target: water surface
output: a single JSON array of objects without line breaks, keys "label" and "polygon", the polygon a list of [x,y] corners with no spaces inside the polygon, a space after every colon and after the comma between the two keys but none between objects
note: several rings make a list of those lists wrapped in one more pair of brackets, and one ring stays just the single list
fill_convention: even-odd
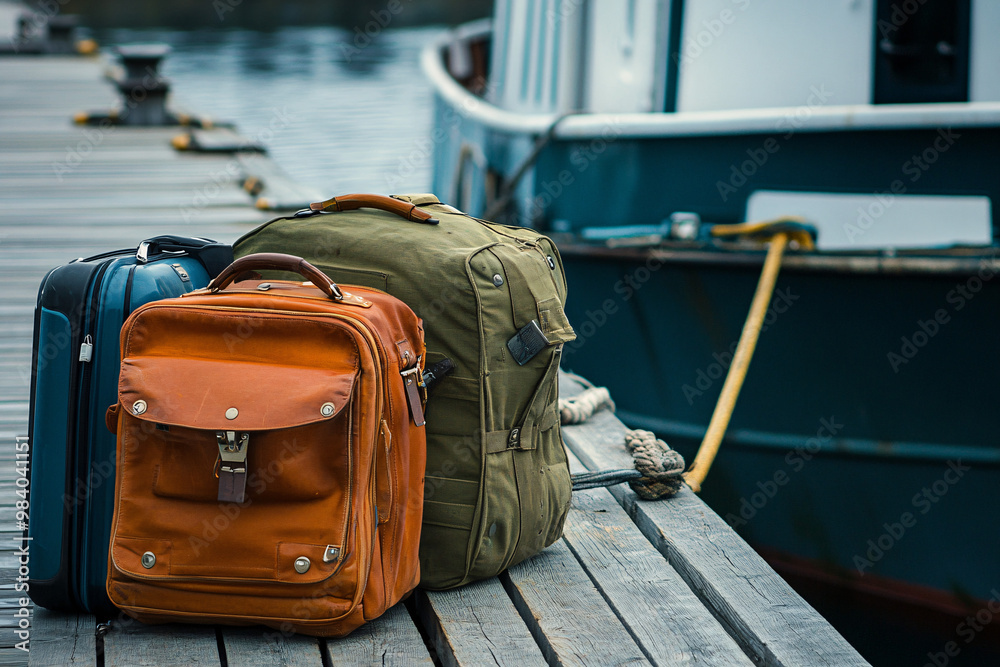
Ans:
[{"label": "water surface", "polygon": [[339,27],[289,28],[268,32],[241,30],[190,31],[114,30],[98,34],[102,45],[155,41],[170,44],[174,51],[161,69],[172,82],[172,106],[180,110],[236,123],[241,134],[266,145],[273,160],[298,181],[330,196],[352,192],[399,193],[429,191],[431,178],[431,158],[428,141],[432,116],[432,93],[419,68],[420,50],[446,28],[440,27],[401,28],[383,31],[367,44],[354,32]]}]

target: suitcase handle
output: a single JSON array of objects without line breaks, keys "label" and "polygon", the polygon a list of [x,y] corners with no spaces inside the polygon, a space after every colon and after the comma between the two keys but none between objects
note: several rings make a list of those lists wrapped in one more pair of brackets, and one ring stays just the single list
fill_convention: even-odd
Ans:
[{"label": "suitcase handle", "polygon": [[349,194],[310,204],[309,210],[320,212],[346,211],[364,208],[373,208],[393,213],[407,220],[425,224],[436,225],[440,222],[429,213],[408,202],[382,195],[368,194]]},{"label": "suitcase handle", "polygon": [[163,252],[184,252],[201,263],[211,277],[218,275],[224,268],[233,262],[232,247],[226,244],[222,244],[210,239],[178,236],[172,235],[162,235],[144,240],[139,244],[135,254],[137,262],[144,265],[149,258]]},{"label": "suitcase handle", "polygon": [[215,294],[235,281],[238,276],[249,271],[260,270],[280,270],[294,272],[306,278],[331,298],[338,301],[343,300],[343,294],[337,284],[317,268],[300,257],[279,253],[258,253],[245,256],[238,259],[226,268],[206,286]]}]

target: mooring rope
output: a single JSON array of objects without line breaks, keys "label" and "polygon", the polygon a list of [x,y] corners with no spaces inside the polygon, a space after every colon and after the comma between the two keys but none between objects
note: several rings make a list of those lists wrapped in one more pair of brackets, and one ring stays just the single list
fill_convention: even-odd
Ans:
[{"label": "mooring rope", "polygon": [[[652,432],[643,430],[628,430],[625,434],[625,448],[633,457],[635,468],[581,473],[571,475],[574,491],[610,486],[627,482],[641,499],[654,500],[675,495],[681,486],[685,463],[680,454],[673,450],[662,440],[658,439]],[[560,418],[562,425],[580,424],[605,407],[613,412],[615,407],[607,388],[591,386],[576,396],[559,400]]]},{"label": "mooring rope", "polygon": [[600,409],[607,407],[611,412],[615,412],[615,406],[606,387],[591,387],[574,397],[559,400],[560,421],[562,425],[573,424],[578,424],[583,422]]},{"label": "mooring rope", "polygon": [[690,470],[684,474],[684,480],[693,491],[699,492],[711,466],[717,455],[734,409],[754,353],[766,313],[772,296],[784,253],[790,241],[795,241],[802,249],[811,250],[815,248],[816,229],[799,218],[789,217],[764,222],[729,225],[716,225],[712,231],[713,237],[731,237],[748,236],[771,241],[767,252],[756,290],[729,369],[707,429]]},{"label": "mooring rope", "polygon": [[685,467],[685,462],[682,456],[666,444],[663,440],[657,439],[654,433],[644,430],[626,431],[625,442],[626,447],[633,457],[637,471],[642,473],[642,478],[628,482],[632,488],[642,499],[653,500],[675,495],[683,483],[682,477]]}]

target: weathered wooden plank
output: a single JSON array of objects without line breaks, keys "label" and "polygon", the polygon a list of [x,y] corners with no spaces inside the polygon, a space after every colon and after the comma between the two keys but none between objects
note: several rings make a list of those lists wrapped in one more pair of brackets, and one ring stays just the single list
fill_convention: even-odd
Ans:
[{"label": "weathered wooden plank", "polygon": [[237,628],[223,627],[219,629],[222,634],[226,658],[226,664],[230,667],[259,667],[267,665],[281,665],[287,667],[322,667],[323,663],[320,643],[318,639],[301,635],[285,636],[275,630],[263,630],[259,628]]},{"label": "weathered wooden plank", "polygon": [[448,667],[479,664],[484,662],[521,667],[546,664],[537,644],[498,579],[491,578],[448,591],[416,591],[416,603],[420,618],[442,664]]},{"label": "weathered wooden plank", "polygon": [[[647,655],[656,663],[673,665],[700,664],[752,665],[753,663],[691,591],[681,577],[651,545],[606,489],[574,492],[572,505],[564,530],[564,539],[600,591]],[[570,451],[571,468],[573,472],[585,471],[584,467]]]},{"label": "weathered wooden plank", "polygon": [[96,620],[92,615],[59,613],[36,607],[33,613],[28,659],[29,667],[58,667],[96,664]]},{"label": "weathered wooden plank", "polygon": [[190,665],[221,665],[215,628],[207,626],[181,624],[161,625],[146,625],[123,616],[113,624],[110,630],[103,638],[105,667],[184,667]]},{"label": "weathered wooden plank", "polygon": [[[674,498],[663,501],[641,501],[625,484],[611,488],[612,494],[630,515],[646,537],[667,559],[705,606],[709,608],[746,652],[764,665],[864,665],[868,664],[835,630],[732,531],[730,527],[685,486]],[[592,470],[632,467],[631,458],[624,449],[625,426],[608,411],[600,411],[583,424],[563,428],[564,442]],[[561,376],[560,395],[569,396],[582,391],[580,384]]]},{"label": "weathered wooden plank", "polygon": [[565,543],[561,539],[539,554],[526,560],[500,575],[500,579],[549,663],[568,665],[650,664],[640,648],[598,591]]},{"label": "weathered wooden plank", "polygon": [[403,604],[397,604],[380,617],[362,626],[346,637],[325,640],[328,662],[333,665],[363,665],[370,664],[407,666],[412,665],[432,665],[433,662],[420,634]]}]

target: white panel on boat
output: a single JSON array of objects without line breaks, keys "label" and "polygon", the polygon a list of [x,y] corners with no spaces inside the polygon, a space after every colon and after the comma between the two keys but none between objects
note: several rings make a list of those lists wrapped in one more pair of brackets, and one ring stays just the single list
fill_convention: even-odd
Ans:
[{"label": "white panel on boat", "polygon": [[566,111],[579,108],[580,99],[579,84],[584,8],[584,0],[497,0],[495,15],[491,61],[493,65],[488,99],[504,109],[522,113],[546,113]]},{"label": "white panel on boat", "polygon": [[973,0],[970,33],[970,63],[969,100],[974,102],[983,101],[1000,101],[1000,40],[996,37],[1000,26],[1000,3],[995,0]]},{"label": "white panel on boat", "polygon": [[819,229],[818,248],[826,250],[939,247],[962,244],[987,245],[992,242],[991,203],[987,196],[934,196],[885,193],[856,194],[768,191],[761,190],[752,193],[747,202],[746,220],[759,221],[792,215],[803,217]]},{"label": "white panel on boat", "polygon": [[[762,2],[747,0],[689,0],[684,8],[677,111],[691,111],[803,106],[817,103],[838,105],[871,103],[874,15],[873,0],[769,0]],[[825,92],[817,97],[816,90]]]},{"label": "white panel on boat", "polygon": [[601,113],[662,111],[667,69],[667,36],[669,32],[670,0],[591,0],[588,9],[588,60],[585,78],[585,107],[589,112]]}]

